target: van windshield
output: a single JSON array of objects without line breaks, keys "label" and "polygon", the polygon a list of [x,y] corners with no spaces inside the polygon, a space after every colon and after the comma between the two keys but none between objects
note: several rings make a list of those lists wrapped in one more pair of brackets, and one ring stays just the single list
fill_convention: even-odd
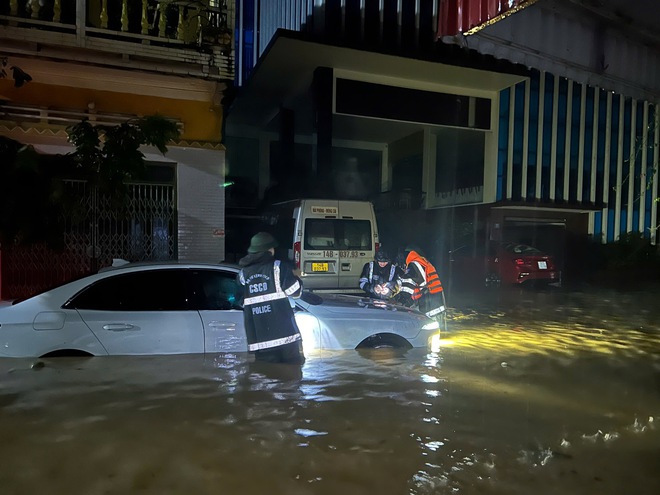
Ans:
[{"label": "van windshield", "polygon": [[306,219],[305,223],[304,246],[305,249],[326,249],[349,250],[372,250],[372,243],[371,222],[367,220],[339,219]]}]

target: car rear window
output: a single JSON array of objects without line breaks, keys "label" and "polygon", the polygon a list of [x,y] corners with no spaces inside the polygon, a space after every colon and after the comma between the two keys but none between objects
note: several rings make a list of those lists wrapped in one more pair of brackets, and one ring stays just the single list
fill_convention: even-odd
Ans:
[{"label": "car rear window", "polygon": [[529,255],[536,255],[541,253],[541,251],[533,247],[527,245],[515,244],[510,244],[505,247],[506,250],[512,253],[518,254]]},{"label": "car rear window", "polygon": [[368,250],[372,250],[372,241],[371,222],[367,220],[341,219],[306,219],[305,224],[304,249]]}]

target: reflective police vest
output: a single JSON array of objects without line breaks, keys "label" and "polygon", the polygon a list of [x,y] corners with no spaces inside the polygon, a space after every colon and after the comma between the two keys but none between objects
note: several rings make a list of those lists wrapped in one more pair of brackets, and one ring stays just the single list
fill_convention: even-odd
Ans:
[{"label": "reflective police vest", "polygon": [[279,260],[275,260],[244,267],[239,274],[239,282],[244,286],[245,296],[243,301],[245,329],[248,343],[248,351],[255,351],[277,347],[297,341],[301,338],[288,297],[297,295],[303,289],[299,279],[292,274],[283,278],[290,282],[283,288]]},{"label": "reflective police vest", "polygon": [[[375,281],[383,283],[396,281],[396,268],[397,268],[394,264],[390,264],[390,268],[389,273],[387,280],[379,275],[374,276],[374,267],[377,262],[371,261],[369,264],[369,269],[366,278],[361,278],[359,282],[360,282],[360,288],[364,288],[365,283],[371,283]],[[379,270],[379,274],[383,272],[383,270]]]}]

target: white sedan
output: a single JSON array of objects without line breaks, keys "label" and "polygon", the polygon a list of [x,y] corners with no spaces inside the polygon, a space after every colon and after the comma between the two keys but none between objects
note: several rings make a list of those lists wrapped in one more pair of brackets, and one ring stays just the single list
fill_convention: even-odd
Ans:
[{"label": "white sedan", "polygon": [[[0,357],[26,357],[178,354],[232,352],[248,352],[243,323],[243,311],[239,304],[241,287],[236,281],[237,267],[225,264],[173,263],[131,264],[103,270],[98,273],[66,284],[9,306],[0,307]],[[363,297],[348,295],[317,294],[305,292],[300,299],[292,299],[305,350],[324,349],[336,350],[386,346],[407,348],[429,346],[438,334],[438,323],[415,310]]]}]

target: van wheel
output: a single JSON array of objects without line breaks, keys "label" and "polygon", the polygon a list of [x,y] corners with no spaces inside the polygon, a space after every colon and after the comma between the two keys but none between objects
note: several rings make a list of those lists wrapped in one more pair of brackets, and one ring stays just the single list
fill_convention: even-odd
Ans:
[{"label": "van wheel", "polygon": [[411,349],[412,345],[404,338],[395,334],[384,333],[371,336],[361,342],[355,349],[377,349],[384,348],[407,349]]}]

